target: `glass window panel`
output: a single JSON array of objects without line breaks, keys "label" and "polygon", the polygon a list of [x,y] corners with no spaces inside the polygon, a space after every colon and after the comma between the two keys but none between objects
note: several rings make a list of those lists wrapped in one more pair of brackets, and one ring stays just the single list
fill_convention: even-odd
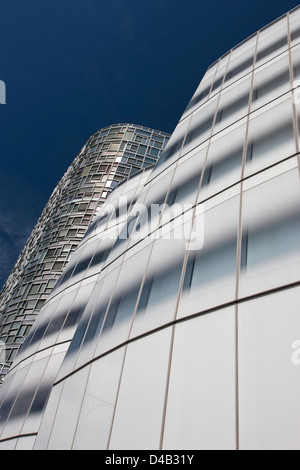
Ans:
[{"label": "glass window panel", "polygon": [[201,103],[205,102],[208,98],[211,88],[214,75],[213,75],[209,77],[209,78],[205,76],[203,80],[198,87],[196,91],[188,105],[183,116],[183,118],[188,114],[190,113],[198,107],[199,107]]},{"label": "glass window panel", "polygon": [[97,356],[110,349],[117,346],[128,339],[131,325],[136,306],[141,285],[151,250],[150,246],[147,247],[128,259],[123,263],[107,314],[96,351]]},{"label": "glass window panel", "polygon": [[[21,375],[19,374],[16,379],[16,374],[11,373],[7,377],[5,381],[1,386],[0,401],[0,433],[10,411],[12,404],[11,400],[7,397],[14,395],[14,390],[18,389],[14,383],[15,380],[18,380]],[[10,406],[4,406],[5,401]],[[27,371],[25,370],[24,374]]]},{"label": "glass window panel", "polygon": [[138,216],[136,220],[135,227],[131,235],[133,240],[139,241],[157,228],[160,218],[161,212],[163,209],[166,198],[174,173],[174,167],[160,175],[150,184],[142,205],[137,204],[138,212]]},{"label": "glass window panel", "polygon": [[217,72],[214,78],[214,80],[211,91],[210,97],[211,97],[215,95],[219,92],[222,86],[224,80],[224,76],[227,70],[228,63],[230,56],[229,52],[224,58],[220,60]]},{"label": "glass window panel", "polygon": [[182,154],[184,155],[207,140],[211,135],[213,130],[212,126],[213,126],[214,119],[217,103],[217,98],[209,101],[206,105],[201,108],[201,110],[193,115],[186,138]]},{"label": "glass window panel", "polygon": [[219,60],[217,60],[209,66],[203,78],[203,82],[211,81],[215,75],[217,71],[219,64]]},{"label": "glass window panel", "polygon": [[235,310],[231,307],[176,325],[171,368],[163,445],[164,449],[235,450]]},{"label": "glass window panel", "polygon": [[[7,379],[1,387],[1,392],[0,425],[0,437],[2,437],[3,433],[6,429],[5,425],[8,418],[14,406],[15,401],[18,395],[19,391],[23,384],[25,378],[28,371],[28,367],[23,367],[18,374],[14,374],[12,378],[8,375]],[[22,417],[21,419],[21,425],[23,422]]]},{"label": "glass window panel", "polygon": [[249,78],[247,78],[239,83],[232,86],[222,92],[218,108],[214,130],[214,134],[220,131],[226,127],[231,125],[240,119],[248,114],[249,97],[251,82]]},{"label": "glass window panel", "polygon": [[246,134],[246,125],[244,124],[230,132],[228,130],[213,138],[210,145],[198,200],[203,202],[206,198],[210,197],[227,188],[231,185],[240,181],[241,177],[242,163],[244,147],[244,142]]},{"label": "glass window panel", "polygon": [[49,397],[52,389],[53,383],[55,379],[60,366],[63,360],[65,354],[63,353],[51,355],[49,361],[46,366],[44,374],[41,378],[41,382],[37,389],[36,395],[35,395],[30,408],[29,413],[22,429],[22,434],[30,434],[34,433],[38,431],[43,414],[42,414],[45,409]]},{"label": "glass window panel", "polygon": [[58,336],[59,335],[65,321],[72,306],[77,291],[73,289],[73,290],[61,297],[59,304],[50,322],[49,323],[39,347],[40,348],[45,348],[49,347],[55,343]]},{"label": "glass window panel", "polygon": [[[49,326],[54,316],[59,303],[59,298],[54,300],[50,300],[45,306],[40,313],[24,344],[20,352],[24,356],[29,356],[38,350],[40,342]],[[24,357],[20,356],[19,360]]]},{"label": "glass window panel", "polygon": [[240,296],[244,296],[294,281],[298,279],[300,256],[299,240],[300,220],[300,212],[299,205],[300,191],[298,169],[294,169],[245,191],[243,198],[243,231],[241,263]]},{"label": "glass window panel", "polygon": [[124,354],[124,347],[104,357],[92,364],[82,407],[74,441],[73,450],[105,450],[107,449],[117,394]]},{"label": "glass window panel", "polygon": [[294,100],[296,104],[296,108],[298,129],[298,148],[300,148],[300,85],[295,92],[294,96]]},{"label": "glass window panel", "polygon": [[[19,435],[21,431],[25,419],[35,395],[47,364],[48,358],[44,359],[33,363],[27,368],[27,373],[22,386],[18,389],[17,394],[10,394],[10,398],[14,398],[14,404],[11,410],[8,421],[1,435],[2,440],[9,437]],[[21,379],[23,379],[23,372],[22,370],[16,375],[20,375]]]},{"label": "glass window panel", "polygon": [[28,437],[23,437],[18,439],[17,444],[15,448],[15,450],[32,450],[36,439],[36,436],[26,436]]},{"label": "glass window panel", "polygon": [[140,334],[169,322],[173,320],[175,316],[175,311],[182,268],[183,259],[185,247],[185,240],[160,239],[155,242],[149,264],[145,281],[142,287],[138,306],[130,336],[133,337]]},{"label": "glass window panel", "polygon": [[[171,329],[168,328],[134,342],[128,346],[113,425],[109,449],[144,449],[158,449],[160,441],[166,383],[170,349]],[[128,423],[130,423],[130,432],[128,432]]]},{"label": "glass window panel", "polygon": [[231,56],[228,68],[225,78],[224,87],[229,85],[252,71],[254,59],[255,48],[257,40],[256,34],[255,36],[239,46],[233,51]]},{"label": "glass window panel", "polygon": [[66,357],[61,368],[58,375],[58,379],[60,379],[71,372],[72,372],[76,364],[77,356],[79,352],[88,327],[90,322],[91,316],[94,310],[95,304],[100,291],[101,293],[102,280],[96,284],[85,307],[85,308],[75,332],[70,345],[67,352]]},{"label": "glass window panel", "polygon": [[[174,157],[178,158],[181,152],[182,144],[183,144],[187,128],[189,123],[189,119],[186,119],[183,123],[179,123],[174,131],[163,152],[157,163],[156,168],[152,171],[151,177],[157,176],[158,173],[176,159]],[[168,161],[168,163],[165,162]]]},{"label": "glass window panel", "polygon": [[196,151],[192,154],[189,155],[188,158],[184,158],[181,163],[177,166],[172,183],[166,202],[167,206],[170,207],[175,204],[182,207],[181,213],[185,210],[185,205],[190,206],[195,204],[197,192],[199,187],[201,176],[205,162],[207,152],[207,148]]},{"label": "glass window panel", "polygon": [[72,340],[77,327],[92,293],[93,289],[95,285],[95,282],[92,282],[86,285],[81,285],[77,292],[76,296],[70,310],[65,318],[62,329],[58,337],[56,342],[59,343]]},{"label": "glass window panel", "polygon": [[234,197],[219,205],[211,209],[204,212],[204,242],[203,247],[199,250],[190,250],[184,279],[183,290],[179,304],[178,317],[186,316],[193,313],[197,313],[216,306],[226,302],[232,301],[235,297],[236,271],[237,234],[239,207],[239,197]]},{"label": "glass window panel", "polygon": [[[300,47],[297,47],[291,51],[293,67],[294,80],[300,80]],[[298,85],[299,86],[298,82],[297,84],[293,84],[293,88],[294,87]]]},{"label": "glass window panel", "polygon": [[53,426],[47,449],[50,450],[71,450],[81,407],[87,380],[90,368],[86,367],[69,378],[65,382]]},{"label": "glass window panel", "polygon": [[73,272],[82,253],[81,249],[80,248],[74,252],[71,257],[70,261],[66,267],[63,271],[54,288],[56,294],[61,290],[66,288],[68,286],[68,282],[67,282],[71,277]]},{"label": "glass window panel", "polygon": [[[94,353],[104,322],[107,310],[110,304],[110,300],[115,288],[115,286],[119,273],[119,268],[116,268],[115,270],[105,276],[103,282],[101,289],[94,288],[95,293],[95,297],[93,296],[92,302],[87,304],[86,311],[92,311],[90,319],[82,340],[82,349],[80,353],[76,364],[77,368],[83,365],[94,357]],[[83,332],[83,328],[87,318],[86,316],[82,326],[79,325]]]},{"label": "glass window panel", "polygon": [[270,26],[265,29],[259,34],[258,43],[258,47],[256,61],[256,65],[260,65],[278,55],[284,51],[288,49],[287,24],[287,19],[285,16],[283,19]]},{"label": "glass window panel", "polygon": [[291,96],[285,101],[280,103],[262,113],[252,115],[249,125],[248,145],[247,152],[245,172],[245,176],[249,175],[296,153],[293,124],[292,105]]},{"label": "glass window panel", "polygon": [[298,7],[298,9],[290,14],[290,24],[291,42],[291,46],[293,46],[299,43],[300,41],[300,10]]},{"label": "glass window panel", "polygon": [[11,439],[7,441],[0,442],[0,450],[15,450],[15,447],[18,440],[16,439]]},{"label": "glass window panel", "polygon": [[38,285],[33,285],[31,288],[29,293],[31,294],[35,294],[39,291],[40,285],[41,284],[36,284]]},{"label": "glass window panel", "polygon": [[81,317],[74,334],[72,340],[68,349],[62,365],[57,376],[57,380],[60,380],[70,373],[73,372],[77,359],[86,331],[88,327],[91,315],[93,311],[93,306],[98,295],[98,287],[100,291],[101,286],[97,285],[95,289],[92,292],[88,302],[86,303],[86,307],[82,313],[80,312]]},{"label": "glass window panel", "polygon": [[299,310],[300,306],[300,291],[299,287],[266,296],[239,305],[239,329],[238,333],[239,343],[239,388],[240,446],[241,450],[255,449],[260,450],[299,450],[300,434],[300,404],[299,397],[300,381],[299,366],[293,364],[292,357],[294,351],[292,347],[295,340],[299,340],[300,322]]},{"label": "glass window panel", "polygon": [[289,67],[289,58],[286,53],[285,56],[275,60],[272,64],[268,63],[265,67],[259,68],[255,73],[253,86],[252,111],[279,97],[281,95],[289,91],[291,86]]},{"label": "glass window panel", "polygon": [[91,241],[84,244],[84,247],[80,247],[81,256],[73,272],[71,277],[72,279],[72,283],[78,282],[78,281],[84,277],[85,273],[93,258],[95,251],[97,248],[99,244],[99,240],[97,239],[92,239]]}]

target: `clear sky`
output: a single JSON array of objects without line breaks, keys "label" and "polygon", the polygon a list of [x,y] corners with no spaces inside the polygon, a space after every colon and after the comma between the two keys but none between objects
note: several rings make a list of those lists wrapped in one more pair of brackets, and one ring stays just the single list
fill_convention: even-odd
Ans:
[{"label": "clear sky", "polygon": [[299,1],[281,0],[150,0],[0,0],[0,79],[6,83],[7,105],[0,105],[0,287],[5,281],[52,191],[89,136],[102,127],[113,123],[130,122],[172,132],[208,66],[228,50],[261,28],[297,5]]}]

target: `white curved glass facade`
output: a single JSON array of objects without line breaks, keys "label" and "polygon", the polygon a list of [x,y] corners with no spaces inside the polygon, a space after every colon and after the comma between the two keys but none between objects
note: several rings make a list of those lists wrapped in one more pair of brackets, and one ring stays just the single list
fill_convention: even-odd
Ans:
[{"label": "white curved glass facade", "polygon": [[[299,115],[296,80],[300,65],[300,9],[295,9],[232,50],[209,68],[175,130],[157,165],[136,175],[113,191],[79,246],[53,292],[43,308],[0,391],[0,449],[105,449],[109,450],[144,449],[227,449],[299,449],[300,435],[300,314],[300,246]],[[72,316],[81,317],[76,327],[72,326]]]}]

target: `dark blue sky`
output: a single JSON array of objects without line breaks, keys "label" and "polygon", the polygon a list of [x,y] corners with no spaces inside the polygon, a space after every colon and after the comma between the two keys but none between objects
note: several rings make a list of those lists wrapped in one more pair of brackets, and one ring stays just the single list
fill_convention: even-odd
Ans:
[{"label": "dark blue sky", "polygon": [[0,80],[5,81],[7,89],[7,105],[0,105],[1,138],[0,146],[0,287],[5,281],[53,189],[86,140],[101,127],[120,122],[130,122],[156,128],[171,133],[209,65],[225,52],[259,29],[297,5],[298,1],[234,0],[107,0],[0,0]]}]

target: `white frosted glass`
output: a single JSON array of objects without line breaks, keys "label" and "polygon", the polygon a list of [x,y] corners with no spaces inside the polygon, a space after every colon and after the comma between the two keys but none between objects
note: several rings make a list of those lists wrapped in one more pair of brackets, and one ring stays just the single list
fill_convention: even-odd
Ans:
[{"label": "white frosted glass", "polygon": [[2,451],[6,451],[15,450],[16,442],[17,444],[17,439],[11,439],[6,441],[0,442],[0,450]]},{"label": "white frosted glass", "polygon": [[115,238],[112,240],[112,248],[110,252],[106,261],[106,264],[114,263],[116,266],[116,263],[121,264],[124,253],[126,251],[131,240],[130,235],[133,230],[136,223],[136,219],[139,214],[139,208],[142,207],[143,203],[148,191],[148,186],[143,192],[135,203],[130,209],[128,213],[128,216],[124,222],[118,226],[118,230],[113,232],[109,231],[107,235],[109,239]]},{"label": "white frosted glass", "polygon": [[145,280],[142,289],[130,336],[133,337],[172,321],[174,318],[181,275],[183,259],[186,247],[186,240],[159,239],[154,244],[153,251],[150,260]]},{"label": "white frosted glass", "polygon": [[137,302],[141,284],[144,276],[149,256],[152,248],[149,246],[130,258],[123,263],[116,285],[113,295],[111,303],[108,310],[95,354],[97,356],[120,344],[128,339],[135,309]]},{"label": "white frosted glass", "polygon": [[207,148],[204,149],[194,151],[194,153],[187,156],[189,158],[183,158],[182,163],[179,163],[176,169],[174,176],[166,202],[166,208],[162,217],[162,221],[170,220],[170,217],[165,218],[165,213],[175,204],[178,208],[178,214],[183,212],[192,206],[195,205],[197,192],[200,182],[201,175],[204,167],[207,152]]},{"label": "white frosted glass", "polygon": [[272,25],[264,29],[263,31],[259,33],[257,53],[256,60],[256,66],[259,66],[277,56],[284,51],[288,49],[287,24],[287,18],[286,16],[279,21],[277,21]]},{"label": "white frosted glass", "polygon": [[[58,343],[72,340],[73,336],[81,317],[77,312],[82,312],[90,297],[95,285],[95,282],[93,282],[85,285],[81,285],[78,290],[71,308],[68,315],[67,315],[64,323],[57,339],[55,343]],[[74,310],[76,313],[76,321],[69,318]]]},{"label": "white frosted glass", "polygon": [[[3,439],[20,434],[22,427],[30,408],[33,399],[42,379],[48,360],[47,358],[42,360],[34,362],[30,365],[21,387],[18,391],[18,395],[15,402],[14,406],[11,411],[10,418],[5,427],[0,437]],[[23,377],[22,371],[20,371],[21,380]]]},{"label": "white frosted glass", "polygon": [[215,66],[210,74],[207,73],[201,82],[189,103],[180,121],[182,121],[190,114],[198,108],[207,101],[209,96],[212,85],[215,75],[217,66]]},{"label": "white frosted glass", "polygon": [[180,157],[182,145],[184,141],[186,133],[190,120],[189,118],[178,124],[173,132],[171,137],[162,154],[156,166],[151,173],[149,180],[150,181],[159,174],[166,168],[176,161]]},{"label": "white frosted glass", "polygon": [[[95,284],[93,289],[88,299],[83,299],[85,303],[85,307],[80,320],[77,325],[67,352],[66,356],[60,369],[58,373],[57,379],[60,380],[68,374],[72,372],[75,366],[85,332],[90,320],[90,317],[93,311],[95,304],[100,292],[103,281],[100,281]],[[80,301],[80,296],[76,297],[76,301]]]},{"label": "white frosted glass", "polygon": [[236,48],[232,53],[227,71],[226,72],[223,89],[239,80],[243,77],[250,74],[252,72],[254,59],[255,47],[257,39],[256,36],[242,45]]},{"label": "white frosted glass", "polygon": [[230,132],[226,131],[213,138],[210,145],[198,200],[199,202],[211,197],[219,192],[240,181],[241,177],[243,153],[244,151],[244,143],[246,132],[246,127],[244,121],[241,126]]},{"label": "white frosted glass", "polygon": [[68,279],[69,275],[75,268],[81,256],[82,252],[82,247],[80,246],[78,250],[75,250],[75,251],[71,256],[69,261],[67,265],[63,270],[61,275],[57,283],[52,292],[51,297],[60,293],[66,289],[67,287],[73,283],[72,280]]},{"label": "white frosted glass", "polygon": [[137,203],[136,208],[136,220],[131,230],[129,226],[130,236],[131,240],[130,241],[129,246],[140,241],[146,237],[158,227],[160,219],[161,212],[164,206],[164,204],[174,173],[174,167],[164,172],[149,184],[147,193],[142,204]]},{"label": "white frosted glass", "polygon": [[36,437],[37,436],[27,436],[25,437],[19,438],[16,445],[15,450],[21,450],[26,451],[33,450],[34,445]]},{"label": "white frosted glass", "polygon": [[298,6],[298,9],[291,13],[290,16],[290,24],[291,42],[291,46],[293,46],[299,43],[300,41],[300,26],[299,28],[300,22],[300,9]]},{"label": "white frosted glass", "polygon": [[214,118],[218,101],[217,98],[213,98],[198,111],[193,114],[184,145],[182,152],[182,155],[184,155],[198,146],[204,142],[209,139],[212,134]]},{"label": "white frosted glass", "polygon": [[[295,88],[300,85],[299,83],[300,77],[300,46],[298,46],[291,50],[293,69],[293,74],[295,83],[293,83],[293,88]],[[300,105],[299,104],[300,98],[299,99],[299,94],[297,95],[296,104]],[[300,33],[300,26],[299,28],[299,35]]]},{"label": "white frosted glass", "polygon": [[109,447],[110,450],[139,449],[159,449],[164,404],[171,336],[171,329],[169,328],[134,342],[128,346],[122,377]]},{"label": "white frosted glass", "polygon": [[[42,403],[40,402],[41,398],[37,399],[36,396],[33,405],[33,410],[31,408],[29,413],[22,428],[22,434],[30,434],[38,432],[42,417],[43,410],[44,410],[47,404],[48,397],[44,403],[45,397],[43,392],[42,396]],[[61,353],[59,354],[55,354],[51,356],[46,366],[44,374],[41,378],[41,382],[40,386],[44,389],[49,391],[49,395],[56,377],[57,373],[66,353]],[[39,389],[36,394],[39,395]],[[36,399],[39,403],[35,403]],[[39,409],[37,412],[37,406]]]},{"label": "white frosted glass", "polygon": [[69,285],[74,284],[84,278],[86,273],[88,273],[88,267],[92,259],[92,257],[96,250],[99,244],[99,239],[93,239],[85,243],[81,250],[81,255],[79,259],[76,267],[70,279]]},{"label": "white frosted glass", "polygon": [[213,133],[215,134],[219,132],[223,129],[231,125],[237,121],[244,117],[248,114],[249,96],[251,85],[251,78],[245,78],[247,79],[240,80],[238,84],[235,84],[222,91],[218,107],[217,115]]},{"label": "white frosted glass", "polygon": [[236,444],[235,427],[236,416],[235,389],[235,313],[234,308],[229,308],[187,321],[176,326],[172,359],[163,444],[163,449],[229,450],[234,449]]},{"label": "white frosted glass", "polygon": [[32,355],[38,351],[40,345],[43,340],[43,336],[52,318],[55,314],[60,298],[50,299],[41,310],[32,328],[28,337],[29,345],[28,347],[25,342],[24,345],[25,347],[21,349],[20,354],[17,356],[16,363]]},{"label": "white frosted glass", "polygon": [[211,91],[210,96],[210,98],[216,95],[220,90],[223,84],[224,78],[225,73],[227,72],[228,63],[230,58],[230,54],[227,54],[224,58],[220,60],[217,72],[214,78],[214,82],[213,82]]},{"label": "white frosted glass", "polygon": [[84,392],[89,371],[89,367],[87,367],[65,380],[62,393],[56,415],[47,449],[50,450],[70,450],[72,446],[74,436],[81,408]]},{"label": "white frosted glass", "polygon": [[71,308],[74,300],[77,293],[77,289],[73,289],[69,291],[60,297],[59,303],[56,309],[53,313],[52,318],[49,322],[48,326],[41,341],[39,345],[39,349],[43,348],[44,349],[54,345],[60,333],[64,323]]},{"label": "white frosted glass", "polygon": [[63,388],[63,383],[61,383],[52,388],[50,396],[44,413],[42,419],[38,434],[35,441],[34,450],[43,450],[47,448],[47,446],[51,432],[53,423],[55,418],[57,409]]},{"label": "white frosted glass", "polygon": [[299,310],[300,306],[300,292],[298,288],[288,290],[272,295],[266,296],[239,305],[239,410],[240,446],[242,450],[300,450],[300,403],[299,399],[300,383],[299,365],[295,365],[292,360],[294,341],[299,340],[300,322]]},{"label": "white frosted glass", "polygon": [[91,318],[84,337],[81,350],[76,363],[76,367],[80,367],[93,358],[104,322],[106,313],[112,296],[114,292],[116,283],[119,276],[120,270],[118,267],[104,278],[101,290],[95,287],[93,293],[93,302],[87,304],[86,309],[92,311]]},{"label": "white frosted glass", "polygon": [[107,449],[108,442],[110,433],[121,370],[124,354],[124,348],[107,355],[94,363],[93,363],[88,381],[81,412],[74,440],[73,450],[103,450]]},{"label": "white frosted glass", "polygon": [[[1,413],[0,418],[1,416],[0,427],[0,438],[2,438],[3,430],[5,431],[5,426],[6,420],[11,412],[13,406],[16,398],[22,386],[29,368],[28,366],[21,369],[18,373],[14,374],[13,381],[9,385],[8,390],[5,386],[6,385],[5,381],[2,387],[6,388],[3,391],[1,387],[1,395],[3,392],[4,397],[1,401]],[[21,418],[19,425],[23,423],[23,421]],[[3,416],[3,409],[5,413]]]},{"label": "white frosted glass", "polygon": [[246,40],[239,44],[232,50],[228,69],[230,72],[232,62],[238,60],[242,61],[247,57],[253,57],[254,55],[257,39],[257,34],[256,32],[253,36],[247,39]]},{"label": "white frosted glass", "polygon": [[298,147],[300,150],[300,79],[299,82],[299,86],[294,91],[293,99],[295,103],[296,107],[297,123],[298,139]]},{"label": "white frosted glass", "polygon": [[[2,383],[0,393],[0,410],[3,403],[8,395],[11,386],[13,386],[13,381],[15,380],[16,376],[16,372],[21,372],[19,371],[23,368],[17,368],[17,370],[11,370],[9,376],[8,374],[4,382]],[[1,423],[3,422],[3,418],[1,415]]]},{"label": "white frosted glass", "polygon": [[265,66],[258,68],[255,72],[253,87],[253,94],[251,111],[253,111],[273,100],[274,100],[291,89],[291,85],[289,67],[289,58],[288,54],[284,54],[270,63],[268,62]]},{"label": "white frosted glass", "polygon": [[242,220],[243,232],[240,285],[239,296],[245,296],[292,282],[299,279],[300,250],[299,245],[300,215],[299,205],[300,191],[298,168],[264,182],[246,191],[243,196],[243,216]]},{"label": "white frosted glass", "polygon": [[[202,82],[205,83],[212,80],[212,79],[215,75],[217,71],[219,63],[219,61],[217,61],[210,66],[209,66],[203,78]],[[197,88],[200,89],[200,86]]]},{"label": "white frosted glass", "polygon": [[296,153],[293,124],[292,105],[292,100],[290,96],[278,105],[276,101],[266,112],[255,113],[250,117],[247,156],[245,170],[245,176],[248,176],[288,157]]},{"label": "white frosted glass", "polygon": [[239,197],[234,197],[219,205],[211,209],[204,212],[204,243],[202,248],[197,251],[190,251],[178,310],[178,316],[183,317],[193,313],[197,313],[224,303],[231,301],[235,298],[236,272],[237,233],[239,209]]}]

